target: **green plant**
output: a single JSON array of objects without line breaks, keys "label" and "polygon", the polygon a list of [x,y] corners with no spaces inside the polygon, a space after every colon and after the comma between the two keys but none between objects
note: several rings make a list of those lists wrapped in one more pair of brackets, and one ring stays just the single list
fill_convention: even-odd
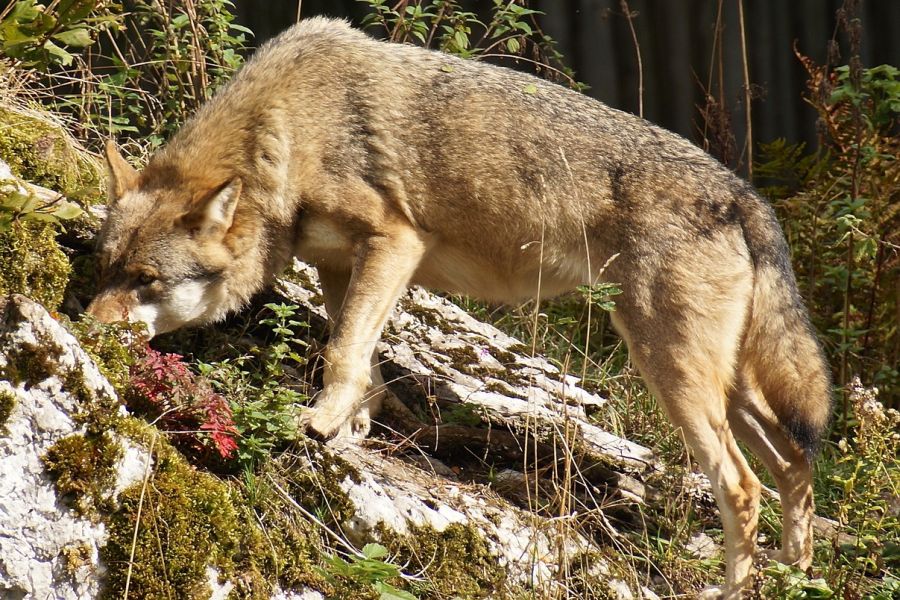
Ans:
[{"label": "green plant", "polygon": [[223,85],[243,62],[241,54],[249,30],[233,22],[231,0],[194,0],[182,3],[164,3],[136,0],[123,22],[122,40],[143,40],[139,43],[118,44],[109,50],[116,50],[109,58],[112,68],[92,63],[85,74],[86,88],[69,98],[93,125],[102,131],[132,134],[155,147],[176,131],[190,114],[217,89]]},{"label": "green plant", "polygon": [[838,521],[844,530],[852,534],[856,542],[843,544],[831,559],[833,571],[841,573],[844,585],[856,587],[864,586],[863,578],[882,576],[900,570],[900,507],[896,504],[900,495],[900,413],[892,409],[886,409],[877,399],[877,389],[863,387],[857,379],[852,382],[850,394],[852,417],[851,435],[839,441],[831,456],[833,460],[826,472],[820,495],[820,507]]},{"label": "green plant", "polygon": [[121,7],[115,3],[102,0],[63,0],[47,3],[34,0],[16,0],[0,13],[0,51],[7,56],[16,60],[20,65],[46,71],[51,65],[70,66],[74,59],[72,51],[79,53],[96,41],[97,34],[118,25]]},{"label": "green plant", "polygon": [[576,89],[586,89],[585,85],[576,81],[572,70],[565,65],[553,39],[544,33],[536,17],[544,13],[528,6],[528,0],[494,0],[490,12],[490,19],[484,22],[474,12],[463,10],[462,3],[454,0],[408,0],[390,3],[386,0],[357,0],[368,5],[369,12],[363,19],[364,27],[381,27],[392,42],[415,43],[466,58],[482,59],[491,58],[509,58],[532,65],[535,72],[552,80],[562,81]]},{"label": "green plant", "polygon": [[256,347],[248,354],[212,362],[198,362],[200,373],[209,379],[216,390],[229,399],[238,436],[238,458],[245,468],[249,468],[269,456],[274,448],[295,439],[298,434],[297,424],[300,407],[307,401],[307,396],[288,384],[290,377],[285,365],[292,363],[293,367],[305,365],[306,358],[296,350],[308,345],[299,335],[300,328],[308,327],[307,323],[296,319],[297,305],[271,303],[264,306],[274,315],[260,320],[260,324],[270,328],[275,338],[263,348]]},{"label": "green plant", "polygon": [[57,198],[49,199],[42,199],[33,192],[24,187],[19,181],[14,179],[0,179],[0,233],[8,231],[14,222],[21,220],[43,221],[62,229],[62,222],[80,217],[83,213],[82,209],[75,203],[67,201],[60,194]]},{"label": "green plant", "polygon": [[234,22],[231,0],[194,0],[172,3],[138,0],[117,3],[104,0],[60,0],[56,1],[18,0],[0,13],[0,51],[14,60],[13,67],[25,75],[19,78],[27,82],[28,92],[54,110],[74,117],[78,125],[75,132],[83,139],[99,139],[114,134],[134,136],[142,146],[157,147],[183,123],[244,62],[241,53],[250,31]]},{"label": "green plant", "polygon": [[[900,402],[900,332],[897,321],[898,297],[891,283],[900,272],[900,201],[900,140],[895,133],[900,122],[900,72],[890,64],[864,69],[855,61],[832,70],[799,56],[809,75],[807,100],[818,112],[821,135],[820,145],[815,153],[780,140],[761,146],[763,157],[755,172],[766,184],[762,189],[772,199],[786,228],[801,291],[811,310],[818,331],[825,332],[825,343],[832,357],[838,385],[846,386],[854,373],[882,388],[882,397],[890,406]],[[847,431],[848,406],[846,393],[838,419],[842,433]]]},{"label": "green plant", "polygon": [[612,298],[617,295],[622,294],[622,290],[617,283],[600,282],[591,286],[578,286],[578,291],[583,294],[587,302],[607,312],[611,312],[615,310],[615,302]]},{"label": "green plant", "polygon": [[835,596],[833,591],[823,579],[811,579],[804,573],[795,568],[780,563],[772,562],[764,570],[766,580],[762,587],[761,592],[762,597],[775,597],[790,600],[833,598]]},{"label": "green plant", "polygon": [[[417,600],[416,596],[410,593],[399,589],[387,582],[389,580],[398,580],[401,576],[401,571],[399,567],[384,560],[388,553],[388,549],[378,544],[370,543],[365,545],[359,555],[351,555],[348,560],[336,554],[325,559],[325,567],[316,569],[326,580],[339,590],[345,581],[358,585],[368,585],[379,594],[379,600]],[[336,599],[340,596],[330,596]]]}]

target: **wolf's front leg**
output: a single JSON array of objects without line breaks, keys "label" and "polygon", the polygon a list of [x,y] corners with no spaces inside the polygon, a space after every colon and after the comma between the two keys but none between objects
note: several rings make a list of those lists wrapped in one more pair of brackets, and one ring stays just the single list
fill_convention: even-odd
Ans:
[{"label": "wolf's front leg", "polygon": [[[371,424],[371,418],[379,412],[385,398],[390,392],[385,385],[380,369],[377,350],[372,352],[371,359],[371,383],[362,403],[355,415],[343,424],[337,433],[337,437],[360,439],[364,438],[368,435]],[[335,269],[320,265],[317,270],[324,298],[324,302],[328,317],[329,331],[333,337],[341,312],[343,303],[347,293],[351,276],[350,270]]]},{"label": "wolf's front leg", "polygon": [[[306,420],[309,428],[323,437],[331,437],[339,432],[347,432],[350,421],[361,408],[365,393],[373,382],[371,358],[382,329],[388,315],[416,269],[425,251],[425,242],[409,225],[395,224],[389,231],[362,241],[358,247],[347,291],[337,317],[332,336],[325,352],[324,387]],[[330,285],[323,280],[326,291]]]}]

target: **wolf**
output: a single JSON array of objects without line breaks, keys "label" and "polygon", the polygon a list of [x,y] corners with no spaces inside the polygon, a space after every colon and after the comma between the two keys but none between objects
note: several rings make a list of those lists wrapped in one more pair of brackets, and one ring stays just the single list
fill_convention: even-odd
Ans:
[{"label": "wolf", "polygon": [[739,599],[752,574],[761,486],[736,443],[741,439],[771,473],[781,494],[784,514],[781,561],[806,569],[811,565],[813,501],[810,464],[830,415],[830,376],[795,283],[786,242],[772,209],[751,187],[686,139],[576,92],[526,74],[417,47],[378,41],[340,21],[317,18],[304,20],[268,43],[138,172],[108,143],[110,209],[97,241],[99,292],[87,311],[102,321],[144,321],[151,335],[218,320],[245,304],[296,256],[318,267],[332,332],[325,354],[324,387],[306,417],[306,427],[322,436],[364,435],[386,392],[373,355],[384,322],[401,293],[412,284],[499,302],[548,297],[602,280],[620,283],[622,290],[611,318],[643,377],[711,481],[724,526],[726,561],[725,585],[704,592],[705,597]]}]

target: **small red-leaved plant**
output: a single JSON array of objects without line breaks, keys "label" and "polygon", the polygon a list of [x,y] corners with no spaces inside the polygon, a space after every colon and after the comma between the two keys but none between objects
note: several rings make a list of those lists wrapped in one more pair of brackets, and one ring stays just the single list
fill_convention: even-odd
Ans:
[{"label": "small red-leaved plant", "polygon": [[161,353],[148,347],[143,357],[137,359],[130,369],[131,387],[127,399],[129,408],[149,416],[160,429],[172,435],[175,444],[201,458],[213,450],[223,459],[231,458],[237,448],[235,438],[238,434],[228,402],[213,390],[207,381],[191,372],[183,362],[179,354]]}]

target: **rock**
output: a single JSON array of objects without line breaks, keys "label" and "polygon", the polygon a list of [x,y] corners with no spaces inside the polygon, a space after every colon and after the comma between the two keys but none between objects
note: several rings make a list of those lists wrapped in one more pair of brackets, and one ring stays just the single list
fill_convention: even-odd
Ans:
[{"label": "rock", "polygon": [[[0,595],[4,598],[44,598],[77,599],[96,597],[103,570],[98,565],[98,552],[105,539],[104,525],[84,517],[61,503],[42,459],[55,443],[72,435],[84,433],[84,426],[72,417],[78,413],[78,396],[69,386],[75,378],[82,384],[77,392],[114,398],[112,389],[72,336],[56,323],[43,308],[22,296],[13,296],[0,302],[0,374],[0,394],[13,403],[0,440],[0,572]],[[117,466],[115,484],[105,493],[111,498],[141,477],[146,454],[130,446]],[[45,357],[43,361],[21,360],[26,352]]]}]

